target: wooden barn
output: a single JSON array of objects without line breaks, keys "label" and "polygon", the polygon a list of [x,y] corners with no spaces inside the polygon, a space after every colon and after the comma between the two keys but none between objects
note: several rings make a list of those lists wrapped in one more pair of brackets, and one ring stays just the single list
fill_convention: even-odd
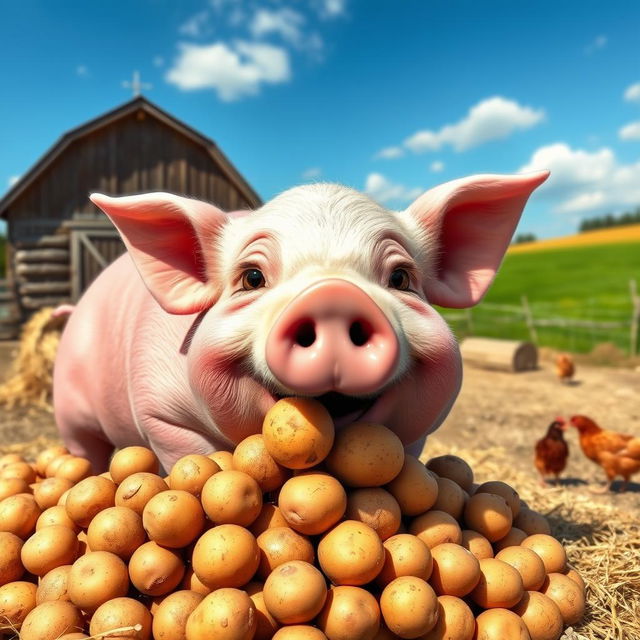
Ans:
[{"label": "wooden barn", "polygon": [[154,191],[167,191],[209,201],[226,210],[255,208],[261,204],[259,196],[220,150],[214,142],[159,108],[144,97],[139,96],[119,107],[66,133],[7,193],[0,202],[0,216],[7,221],[7,290],[4,313],[0,318],[0,337],[12,338],[17,336],[20,325],[35,311],[46,306],[76,301],[98,273],[125,250],[117,232],[107,217],[89,201],[88,195],[94,191],[117,195]]}]

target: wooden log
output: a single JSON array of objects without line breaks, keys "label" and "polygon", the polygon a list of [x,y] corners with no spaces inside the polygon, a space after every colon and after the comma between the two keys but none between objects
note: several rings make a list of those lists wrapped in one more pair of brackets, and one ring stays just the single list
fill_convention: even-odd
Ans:
[{"label": "wooden log", "polygon": [[34,310],[49,306],[57,307],[62,304],[70,303],[70,298],[63,296],[33,297],[26,296],[26,297],[21,298],[21,304],[25,309]]},{"label": "wooden log", "polygon": [[533,370],[537,368],[538,358],[537,348],[532,342],[474,337],[463,340],[460,346],[463,362],[481,368],[514,372]]},{"label": "wooden log", "polygon": [[23,249],[16,252],[15,257],[16,264],[27,263],[45,262],[64,263],[69,263],[69,250],[60,248],[37,248],[35,249]]},{"label": "wooden log", "polygon": [[69,294],[71,289],[71,285],[69,281],[54,282],[48,281],[42,282],[30,282],[24,283],[19,286],[19,291],[20,295],[41,294]]},{"label": "wooden log", "polygon": [[16,265],[16,274],[19,276],[47,276],[52,277],[65,275],[69,275],[70,268],[68,264],[52,263],[36,263],[32,264],[23,263]]},{"label": "wooden log", "polygon": [[17,250],[26,249],[49,248],[68,248],[69,244],[69,234],[57,234],[55,235],[32,236],[25,239],[15,240],[14,245]]}]

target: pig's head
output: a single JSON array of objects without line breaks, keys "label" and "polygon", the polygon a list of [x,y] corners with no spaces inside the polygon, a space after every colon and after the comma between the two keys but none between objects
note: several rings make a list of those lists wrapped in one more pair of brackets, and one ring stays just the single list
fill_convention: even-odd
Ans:
[{"label": "pig's head", "polygon": [[307,185],[288,190],[255,211],[226,214],[212,205],[167,194],[149,194],[116,198],[95,195],[91,199],[108,214],[120,232],[149,292],[168,314],[195,314],[183,351],[192,392],[205,411],[207,424],[234,442],[260,430],[265,413],[281,396],[302,395],[317,397],[329,409],[338,427],[355,419],[382,423],[392,428],[406,445],[419,441],[443,421],[459,391],[461,379],[460,355],[452,333],[432,305],[460,308],[476,305],[492,282],[529,195],[547,176],[547,172],[514,176],[483,175],[450,182],[426,192],[403,212],[389,211],[354,190],[332,184]]}]

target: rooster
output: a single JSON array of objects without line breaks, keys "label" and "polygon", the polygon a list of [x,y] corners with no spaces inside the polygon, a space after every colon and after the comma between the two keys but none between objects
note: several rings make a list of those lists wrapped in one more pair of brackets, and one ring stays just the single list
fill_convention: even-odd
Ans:
[{"label": "rooster", "polygon": [[605,492],[610,489],[615,478],[620,475],[624,481],[619,490],[621,492],[625,490],[632,475],[640,471],[640,437],[604,430],[588,417],[579,415],[570,418],[571,424],[578,429],[581,448],[586,456],[604,469],[608,482],[602,490],[593,492]]},{"label": "rooster", "polygon": [[555,372],[561,383],[569,383],[575,374],[575,365],[572,358],[567,354],[559,354],[556,359],[555,364]]},{"label": "rooster", "polygon": [[563,429],[565,422],[563,418],[557,417],[548,427],[546,435],[536,443],[534,461],[536,468],[540,474],[543,486],[546,485],[545,477],[553,474],[557,483],[560,473],[564,470],[569,452],[568,446],[564,438]]}]

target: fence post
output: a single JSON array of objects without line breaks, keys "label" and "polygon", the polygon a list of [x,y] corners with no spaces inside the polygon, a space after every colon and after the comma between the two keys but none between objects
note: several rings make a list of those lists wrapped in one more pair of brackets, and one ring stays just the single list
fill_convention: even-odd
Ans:
[{"label": "fence post", "polygon": [[534,344],[538,344],[538,337],[529,303],[526,295],[522,295],[521,298],[525,320],[527,326],[530,334],[531,340]]},{"label": "fence post", "polygon": [[640,297],[637,291],[637,283],[635,279],[631,279],[629,282],[632,307],[632,315],[630,327],[630,356],[633,357],[638,353],[638,340],[640,320]]}]

